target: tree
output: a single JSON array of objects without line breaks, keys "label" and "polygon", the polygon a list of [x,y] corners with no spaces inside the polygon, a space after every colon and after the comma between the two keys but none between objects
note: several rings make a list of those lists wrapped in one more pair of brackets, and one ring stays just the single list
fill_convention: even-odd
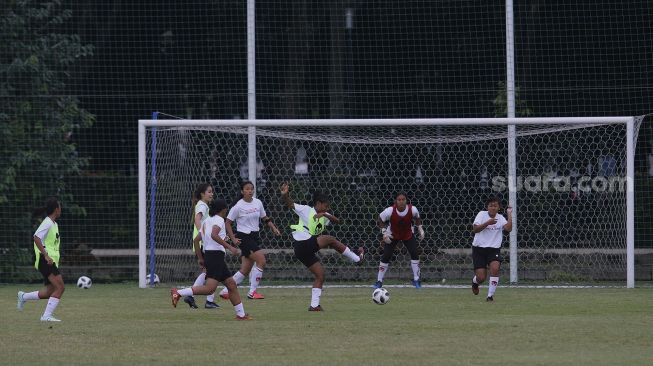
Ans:
[{"label": "tree", "polygon": [[9,250],[25,243],[26,239],[31,237],[32,224],[30,214],[31,208],[48,196],[56,194],[68,209],[79,212],[84,210],[73,204],[72,194],[66,190],[65,178],[79,173],[88,160],[79,155],[70,136],[77,130],[92,125],[94,116],[80,107],[76,97],[67,93],[67,81],[71,80],[72,66],[82,57],[93,55],[93,46],[81,44],[79,36],[63,31],[64,25],[72,16],[72,11],[63,8],[60,1],[9,0],[7,5],[0,12],[0,134],[0,217],[8,228],[10,237],[0,245]]},{"label": "tree", "polygon": [[[498,83],[498,91],[493,103],[495,107],[495,117],[507,117],[507,88],[505,82],[502,81]],[[520,98],[520,92],[519,87],[515,87],[515,117],[530,117],[533,113],[533,112],[526,102]]]}]

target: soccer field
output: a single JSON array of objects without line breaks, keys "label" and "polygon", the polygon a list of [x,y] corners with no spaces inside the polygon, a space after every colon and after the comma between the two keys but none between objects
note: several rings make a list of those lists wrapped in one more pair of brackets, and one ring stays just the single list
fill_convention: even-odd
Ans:
[{"label": "soccer field", "polygon": [[[47,302],[27,302],[23,312],[16,311],[16,291],[36,289],[34,285],[0,287],[2,364],[13,365],[209,365],[481,365],[650,365],[653,328],[653,289],[591,288],[567,289],[498,288],[494,303],[485,303],[485,287],[477,297],[467,288],[389,288],[391,299],[387,305],[375,305],[370,298],[372,290],[367,288],[326,288],[322,297],[323,313],[308,312],[310,288],[264,288],[265,300],[244,300],[245,308],[255,319],[251,321],[235,321],[233,309],[227,301],[220,300],[220,309],[190,309],[182,302],[176,309],[171,306],[168,286],[152,289],[138,289],[135,284],[106,285],[97,284],[87,291],[69,285],[56,314],[63,323],[43,323],[38,320]],[[205,297],[197,296],[198,304],[203,304]]]}]

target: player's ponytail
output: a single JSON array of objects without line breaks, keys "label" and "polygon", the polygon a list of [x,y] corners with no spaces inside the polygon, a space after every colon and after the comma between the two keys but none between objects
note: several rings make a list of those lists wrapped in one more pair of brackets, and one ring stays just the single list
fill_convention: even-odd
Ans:
[{"label": "player's ponytail", "polygon": [[39,207],[34,210],[32,214],[33,217],[39,217],[48,216],[53,213],[56,209],[60,207],[60,203],[56,197],[49,197],[46,201],[44,206]]}]

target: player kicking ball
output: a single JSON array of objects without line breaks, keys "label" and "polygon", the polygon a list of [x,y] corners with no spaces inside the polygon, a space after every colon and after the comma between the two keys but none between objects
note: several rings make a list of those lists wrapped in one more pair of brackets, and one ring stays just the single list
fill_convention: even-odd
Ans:
[{"label": "player kicking ball", "polygon": [[475,274],[472,280],[472,291],[475,295],[479,295],[479,285],[486,280],[488,266],[490,273],[488,292],[486,300],[489,302],[494,301],[494,294],[499,282],[499,276],[500,266],[502,259],[500,251],[503,237],[503,232],[510,232],[512,229],[512,207],[507,207],[506,211],[507,215],[507,219],[502,215],[498,213],[500,206],[500,200],[496,197],[491,197],[486,202],[486,206],[487,210],[479,212],[476,216],[473,223],[473,229],[474,237],[472,245],[472,256]]},{"label": "player kicking ball", "polygon": [[328,212],[330,201],[326,196],[320,193],[314,194],[313,201],[314,207],[294,203],[289,194],[289,185],[285,182],[280,189],[281,197],[285,206],[293,211],[299,217],[298,224],[289,226],[293,229],[292,233],[294,241],[293,245],[295,257],[303,263],[314,276],[311,301],[308,311],[323,311],[320,301],[325,275],[323,266],[316,254],[320,249],[331,248],[356,263],[362,263],[364,252],[363,248],[359,248],[356,254],[345,245],[332,236],[322,234],[328,224],[342,222],[338,218]]}]

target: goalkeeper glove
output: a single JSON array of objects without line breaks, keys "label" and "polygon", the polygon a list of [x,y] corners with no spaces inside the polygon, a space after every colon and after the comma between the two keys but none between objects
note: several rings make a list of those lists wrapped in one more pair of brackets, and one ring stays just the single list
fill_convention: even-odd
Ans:
[{"label": "goalkeeper glove", "polygon": [[418,225],[420,226],[417,226],[418,230],[418,237],[420,241],[424,239],[425,235],[425,233],[422,225]]},{"label": "goalkeeper glove", "polygon": [[383,242],[387,244],[390,244],[392,241],[393,237],[391,233],[391,231],[388,226],[387,228],[383,229],[381,229],[381,232],[383,236]]}]

